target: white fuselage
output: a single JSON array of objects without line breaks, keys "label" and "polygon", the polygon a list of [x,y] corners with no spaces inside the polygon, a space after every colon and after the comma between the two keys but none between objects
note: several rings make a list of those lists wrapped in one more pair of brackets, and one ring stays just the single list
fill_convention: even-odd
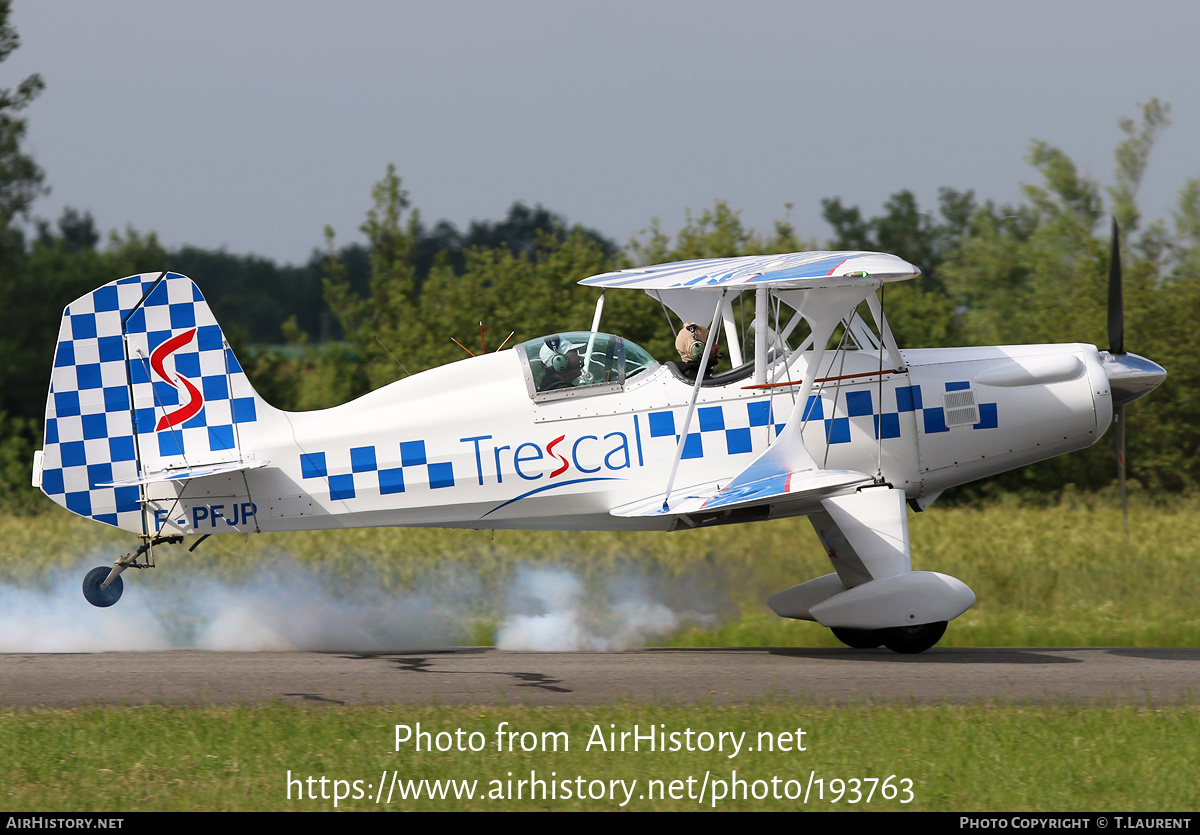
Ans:
[{"label": "white fuselage", "polygon": [[[146,528],[152,534],[245,532],[376,526],[571,529],[666,529],[679,521],[669,516],[617,517],[611,509],[663,493],[673,465],[694,389],[662,365],[628,378],[620,391],[535,403],[527,388],[517,351],[507,350],[439,367],[396,382],[339,407],[299,414],[261,407],[256,422],[241,427],[241,455],[269,462],[265,467],[178,483],[147,485]],[[1095,346],[1082,344],[904,350],[905,370],[882,374],[877,351],[845,351],[826,354],[818,373],[820,383],[803,430],[804,445],[820,467],[861,471],[903,490],[908,499],[929,498],[947,488],[1093,444],[1105,431],[1113,415],[1109,386]],[[792,411],[795,386],[753,390],[750,379],[700,389],[674,482],[679,488],[731,479],[770,445]],[[811,354],[800,354],[772,379],[801,381]],[[811,512],[802,503],[773,506],[761,518]]]}]

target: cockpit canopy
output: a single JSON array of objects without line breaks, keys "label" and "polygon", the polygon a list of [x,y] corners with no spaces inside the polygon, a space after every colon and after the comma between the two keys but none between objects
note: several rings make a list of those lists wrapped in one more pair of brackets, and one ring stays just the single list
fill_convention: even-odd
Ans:
[{"label": "cockpit canopy", "polygon": [[627,379],[658,366],[657,361],[641,347],[618,336],[600,332],[566,331],[529,340],[515,347],[520,356],[531,396],[537,401],[590,395],[622,390]]}]

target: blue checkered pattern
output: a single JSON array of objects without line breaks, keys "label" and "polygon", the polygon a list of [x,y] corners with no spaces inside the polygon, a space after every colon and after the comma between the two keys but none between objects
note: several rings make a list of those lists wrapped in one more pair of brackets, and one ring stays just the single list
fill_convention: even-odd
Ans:
[{"label": "blue checkered pattern", "polygon": [[[141,530],[141,488],[105,486],[172,466],[213,464],[239,460],[238,425],[256,421],[259,402],[197,287],[187,277],[171,272],[155,285],[159,272],[122,278],[76,300],[64,310],[47,402],[42,487],[52,499],[75,513],[130,530]],[[191,401],[188,384],[198,391],[203,404],[196,414],[180,424],[157,431],[160,420]],[[151,367],[151,354],[164,342],[190,332],[192,336],[164,359],[163,368],[170,380],[163,380]]]},{"label": "blue checkered pattern", "polygon": [[[948,432],[943,408],[923,406],[920,384],[894,388],[895,411],[876,411],[874,390],[859,390],[837,395],[837,409],[834,408],[834,393],[809,396],[804,413],[805,424],[815,421],[823,423],[825,438],[829,444],[849,444],[854,436],[867,437],[875,440],[901,438],[900,413],[917,411],[925,433]],[[682,459],[703,458],[706,453],[724,452],[733,455],[752,451],[751,427],[774,426],[775,436],[783,430],[783,423],[777,423],[769,400],[748,403],[699,407],[684,445]],[[675,444],[679,441],[676,411],[666,410],[647,414],[651,438],[670,437]],[[980,420],[973,429],[990,429],[998,427],[997,403],[978,404]],[[946,383],[946,391],[970,388],[969,381]],[[681,426],[685,412],[681,411],[677,419]]]},{"label": "blue checkered pattern", "polygon": [[[945,421],[944,407],[924,406],[920,385],[908,387],[897,387],[896,392],[898,411],[902,412],[911,411],[921,413],[921,424],[926,434],[948,432],[949,428]],[[975,430],[998,428],[998,403],[978,403],[979,423],[972,425]],[[955,381],[945,383],[945,391],[965,390],[970,388],[970,381]]]},{"label": "blue checkered pattern", "polygon": [[424,439],[398,443],[350,448],[348,453],[317,452],[300,454],[300,466],[303,479],[325,479],[328,485],[330,498],[336,500],[347,500],[366,495],[383,495],[401,493],[414,487],[426,485],[431,489],[453,487],[455,482],[452,462],[430,462],[427,457]]},{"label": "blue checkered pattern", "polygon": [[[839,400],[839,411],[844,414],[835,416],[823,397],[817,401],[810,397],[808,408],[812,419],[823,420],[828,444],[849,443],[855,433],[877,440],[901,437],[900,413],[919,412],[918,421],[926,434],[948,432],[943,407],[924,406],[920,385],[895,387],[894,392],[896,411],[876,411],[873,398],[877,392],[870,389],[846,392]],[[978,404],[980,422],[974,425],[974,429],[989,429],[998,427],[997,403]],[[944,384],[947,391],[961,390],[970,388],[970,381],[957,381]],[[826,411],[831,413],[830,417],[825,416]]]},{"label": "blue checkered pattern", "polygon": [[[705,435],[709,446],[709,451],[719,450],[731,455],[753,452],[752,428],[773,425],[774,419],[770,402],[765,400],[748,403],[740,403],[699,407],[686,438],[682,455],[683,459],[703,458],[705,454]],[[670,410],[648,413],[649,430],[651,438],[670,437],[675,444],[679,441],[675,412]],[[775,433],[782,430],[783,424],[775,424]],[[686,411],[679,415],[680,429]]]}]

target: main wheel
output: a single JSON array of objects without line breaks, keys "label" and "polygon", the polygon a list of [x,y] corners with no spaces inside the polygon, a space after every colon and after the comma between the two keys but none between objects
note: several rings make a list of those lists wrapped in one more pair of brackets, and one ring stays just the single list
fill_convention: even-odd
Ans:
[{"label": "main wheel", "polygon": [[116,577],[106,590],[100,587],[111,571],[111,567],[97,567],[88,572],[83,581],[82,588],[85,599],[95,607],[109,607],[116,603],[120,598],[123,592],[123,582],[120,576]]},{"label": "main wheel", "polygon": [[915,654],[923,652],[935,645],[943,636],[948,623],[943,621],[913,626],[896,627],[882,631],[884,635],[882,643],[889,649],[895,652],[905,654]]},{"label": "main wheel", "polygon": [[851,648],[860,649],[872,649],[881,646],[884,642],[885,634],[889,630],[879,629],[865,629],[838,627],[831,627],[832,633],[842,642]]}]

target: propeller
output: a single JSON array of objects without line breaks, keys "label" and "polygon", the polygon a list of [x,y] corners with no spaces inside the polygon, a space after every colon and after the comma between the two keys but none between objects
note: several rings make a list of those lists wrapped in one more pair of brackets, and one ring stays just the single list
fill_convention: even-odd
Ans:
[{"label": "propeller", "polygon": [[[1115,358],[1125,356],[1124,343],[1124,321],[1121,265],[1120,261],[1119,230],[1117,220],[1113,216],[1112,225],[1107,314],[1108,322],[1109,354]],[[1115,403],[1113,416],[1115,449],[1124,526],[1127,543],[1131,541],[1130,532],[1126,478],[1125,449],[1125,424],[1124,403]]]},{"label": "propeller", "polygon": [[1124,355],[1124,327],[1122,281],[1119,242],[1119,228],[1115,216],[1112,220],[1112,230],[1111,251],[1109,271],[1108,306],[1108,323],[1109,353],[1115,356]]},{"label": "propeller", "polygon": [[1150,392],[1163,382],[1167,375],[1166,370],[1156,363],[1136,354],[1126,352],[1124,344],[1124,321],[1121,266],[1118,225],[1114,217],[1112,225],[1112,237],[1109,276],[1108,303],[1108,327],[1109,349],[1100,353],[1105,372],[1109,380],[1112,401],[1115,448],[1126,539],[1130,541],[1130,533],[1126,479],[1125,440],[1125,406]]}]

